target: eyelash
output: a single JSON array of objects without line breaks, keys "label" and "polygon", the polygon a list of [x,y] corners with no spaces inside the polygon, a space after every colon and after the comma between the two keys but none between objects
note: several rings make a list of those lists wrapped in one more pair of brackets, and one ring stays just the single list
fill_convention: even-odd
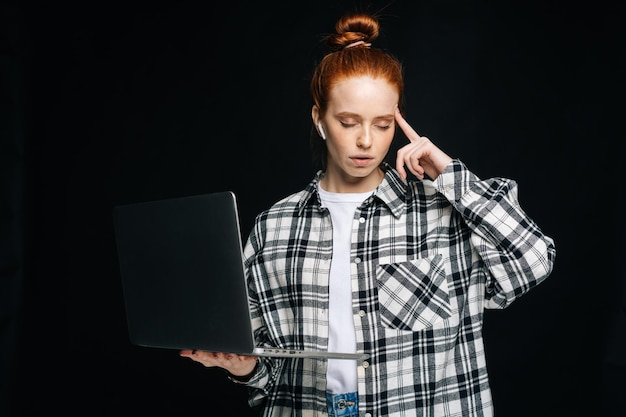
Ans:
[{"label": "eyelash", "polygon": [[[343,127],[347,128],[355,126],[357,124],[353,124],[342,122],[340,122]],[[387,130],[391,128],[391,124],[389,125],[382,126],[380,125],[374,125],[377,127],[384,130]]]}]

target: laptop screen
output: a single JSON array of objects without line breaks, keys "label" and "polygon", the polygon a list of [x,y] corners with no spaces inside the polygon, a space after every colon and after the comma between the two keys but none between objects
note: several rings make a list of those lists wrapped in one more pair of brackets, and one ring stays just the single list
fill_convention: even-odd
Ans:
[{"label": "laptop screen", "polygon": [[231,191],[114,206],[114,223],[130,343],[142,346],[176,349],[195,349],[239,353],[250,353],[253,345],[242,255],[242,244],[235,196]]}]

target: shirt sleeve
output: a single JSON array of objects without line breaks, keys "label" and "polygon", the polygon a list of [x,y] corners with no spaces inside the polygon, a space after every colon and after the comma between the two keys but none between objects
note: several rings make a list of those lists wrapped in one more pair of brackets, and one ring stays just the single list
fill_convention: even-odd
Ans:
[{"label": "shirt sleeve", "polygon": [[[266,339],[267,329],[263,321],[255,281],[261,278],[257,275],[266,273],[258,258],[263,246],[260,236],[263,236],[263,224],[260,216],[256,219],[254,227],[249,236],[244,247],[244,264],[246,271],[248,283],[248,293],[252,327],[257,345],[261,347]],[[248,386],[249,395],[248,404],[253,407],[262,403],[277,380],[284,360],[280,358],[259,357],[254,374],[246,381],[241,381],[235,378],[229,377],[232,382]]]},{"label": "shirt sleeve", "polygon": [[481,180],[460,161],[455,158],[434,182],[435,188],[449,200],[471,230],[471,242],[483,262],[487,277],[486,296],[486,308],[505,308],[515,300],[548,277],[553,268],[556,252],[553,239],[545,235],[538,226],[523,210],[518,201],[518,190],[516,181],[503,178],[496,178]]}]

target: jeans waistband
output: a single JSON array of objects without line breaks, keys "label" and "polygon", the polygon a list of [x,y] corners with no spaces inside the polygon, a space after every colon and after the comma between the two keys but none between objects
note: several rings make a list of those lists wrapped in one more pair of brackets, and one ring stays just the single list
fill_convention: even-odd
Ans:
[{"label": "jeans waistband", "polygon": [[358,417],[358,394],[355,392],[338,394],[327,393],[327,402],[329,417]]}]

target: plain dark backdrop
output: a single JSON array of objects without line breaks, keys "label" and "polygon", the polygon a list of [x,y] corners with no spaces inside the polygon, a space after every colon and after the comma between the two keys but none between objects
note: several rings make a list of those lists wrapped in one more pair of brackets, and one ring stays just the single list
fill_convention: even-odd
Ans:
[{"label": "plain dark backdrop", "polygon": [[[227,381],[223,373],[177,357],[177,352],[131,346],[128,341],[112,224],[112,207],[117,204],[227,190],[238,193],[243,229],[247,235],[255,214],[283,196],[302,188],[314,175],[308,144],[311,127],[308,81],[314,65],[323,53],[319,35],[331,31],[340,13],[369,5],[358,1],[270,2],[235,0],[222,3],[64,2],[1,1],[0,168],[2,183],[0,269],[1,381],[0,415],[8,417],[59,415],[69,416],[170,415],[255,416],[246,404],[246,390]],[[485,339],[497,417],[625,416],[625,357],[623,177],[624,141],[624,7],[611,2],[503,1],[437,1],[393,0],[371,2],[371,10],[382,10],[382,35],[376,45],[389,49],[403,61],[406,70],[407,118],[416,130],[465,163],[480,177],[504,176],[518,180],[521,205],[557,243],[557,261],[551,278],[506,310],[485,313]],[[395,147],[407,140],[399,134]]]}]

